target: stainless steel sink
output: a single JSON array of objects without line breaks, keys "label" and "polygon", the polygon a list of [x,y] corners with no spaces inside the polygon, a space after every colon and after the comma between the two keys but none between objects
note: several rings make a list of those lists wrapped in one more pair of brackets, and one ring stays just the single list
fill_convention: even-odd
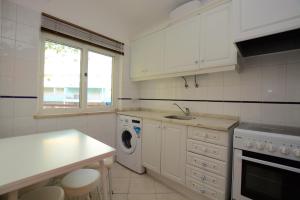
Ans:
[{"label": "stainless steel sink", "polygon": [[185,120],[191,120],[196,118],[193,116],[178,115],[168,115],[170,116],[166,116],[164,117],[170,119]]}]

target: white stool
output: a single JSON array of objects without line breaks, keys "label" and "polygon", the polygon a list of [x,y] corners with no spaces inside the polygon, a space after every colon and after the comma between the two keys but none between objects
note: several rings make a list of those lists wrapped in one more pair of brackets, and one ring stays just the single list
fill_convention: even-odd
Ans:
[{"label": "white stool", "polygon": [[77,197],[86,196],[86,199],[90,200],[90,193],[97,188],[98,198],[101,199],[99,188],[101,182],[100,179],[101,176],[99,171],[92,169],[80,169],[70,173],[63,178],[61,182],[63,188],[65,193],[68,198],[73,197]]},{"label": "white stool", "polygon": [[46,186],[48,187],[43,187],[27,193],[23,195],[20,199],[21,200],[64,200],[64,193],[63,189],[57,186]]},{"label": "white stool", "polygon": [[21,197],[24,194],[26,194],[30,192],[46,186],[47,186],[50,181],[49,180],[45,180],[40,182],[39,182],[21,189],[18,192],[18,193]]},{"label": "white stool", "polygon": [[[103,160],[104,164],[108,171],[108,175],[109,191],[109,196],[110,200],[112,200],[112,193],[113,195],[112,186],[111,169],[114,162],[114,158],[113,156],[108,158],[107,158]],[[99,163],[94,163],[86,167],[88,168],[95,169],[99,170],[100,166]]]}]

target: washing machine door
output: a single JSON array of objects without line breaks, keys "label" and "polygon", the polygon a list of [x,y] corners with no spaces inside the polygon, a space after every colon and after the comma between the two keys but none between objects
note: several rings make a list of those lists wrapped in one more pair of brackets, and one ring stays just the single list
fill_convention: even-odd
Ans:
[{"label": "washing machine door", "polygon": [[123,129],[119,139],[120,143],[119,146],[121,147],[122,151],[128,154],[132,154],[135,150],[137,142],[137,136],[133,130],[127,129]]}]

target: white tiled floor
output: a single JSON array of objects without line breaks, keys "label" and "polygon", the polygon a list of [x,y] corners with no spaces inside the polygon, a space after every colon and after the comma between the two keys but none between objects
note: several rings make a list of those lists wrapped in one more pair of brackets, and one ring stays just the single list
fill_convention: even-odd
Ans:
[{"label": "white tiled floor", "polygon": [[131,171],[117,163],[116,162],[112,168],[112,178],[113,192],[114,192],[113,196],[113,200],[189,200],[172,190],[166,186],[156,181],[147,175],[146,174],[142,175],[137,174]]}]

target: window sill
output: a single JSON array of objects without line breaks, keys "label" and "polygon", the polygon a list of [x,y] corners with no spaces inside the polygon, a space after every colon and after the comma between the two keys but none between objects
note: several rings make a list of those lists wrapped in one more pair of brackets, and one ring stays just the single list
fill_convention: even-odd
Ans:
[{"label": "window sill", "polygon": [[80,116],[89,115],[99,115],[112,113],[116,113],[116,110],[108,110],[110,111],[105,111],[89,112],[85,112],[71,113],[67,113],[51,114],[36,114],[33,116],[35,120],[36,119],[40,119],[51,118],[68,117]]}]

